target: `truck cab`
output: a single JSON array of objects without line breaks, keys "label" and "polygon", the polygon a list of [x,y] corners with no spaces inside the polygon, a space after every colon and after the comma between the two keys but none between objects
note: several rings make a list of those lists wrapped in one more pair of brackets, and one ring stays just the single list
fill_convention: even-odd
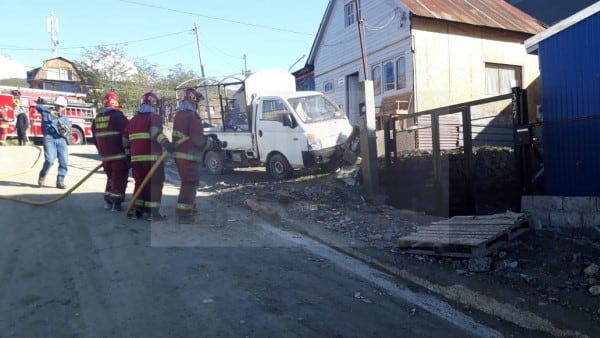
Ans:
[{"label": "truck cab", "polygon": [[266,70],[251,75],[245,79],[233,97],[233,106],[231,110],[223,109],[225,116],[234,117],[236,122],[224,121],[221,127],[206,128],[205,133],[214,133],[221,140],[227,142],[227,146],[220,155],[213,151],[205,154],[204,163],[211,173],[220,173],[226,167],[246,167],[265,166],[267,172],[277,179],[289,178],[295,169],[324,167],[336,158],[353,130],[344,112],[330,99],[319,91],[296,91],[294,78],[291,74],[276,70]]}]

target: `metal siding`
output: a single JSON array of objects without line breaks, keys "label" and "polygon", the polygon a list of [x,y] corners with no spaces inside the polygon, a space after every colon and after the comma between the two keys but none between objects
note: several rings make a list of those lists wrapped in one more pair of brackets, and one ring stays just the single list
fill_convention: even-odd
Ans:
[{"label": "metal siding", "polygon": [[503,0],[409,0],[400,0],[414,15],[425,17],[469,24],[479,26],[495,28],[532,34],[537,34],[546,28],[544,24],[514,6]]},{"label": "metal siding", "polygon": [[543,134],[546,193],[550,195],[579,196],[600,195],[600,158],[598,148],[600,144],[600,59],[600,14],[596,14],[541,42],[539,48],[542,91],[543,95],[542,102],[544,121],[544,129]]}]

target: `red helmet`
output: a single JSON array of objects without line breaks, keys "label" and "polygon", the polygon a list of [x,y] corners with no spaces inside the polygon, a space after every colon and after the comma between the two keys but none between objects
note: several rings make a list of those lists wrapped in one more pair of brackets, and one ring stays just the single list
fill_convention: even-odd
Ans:
[{"label": "red helmet", "polygon": [[103,107],[105,108],[120,109],[120,100],[118,95],[117,94],[113,92],[109,92],[104,96],[103,103]]},{"label": "red helmet", "polygon": [[184,94],[183,101],[188,101],[193,103],[196,104],[201,100],[203,99],[203,95],[199,93],[193,88],[190,87],[185,89]]},{"label": "red helmet", "polygon": [[156,94],[152,92],[148,92],[144,94],[142,98],[142,104],[148,104],[154,107],[158,106],[158,98]]}]

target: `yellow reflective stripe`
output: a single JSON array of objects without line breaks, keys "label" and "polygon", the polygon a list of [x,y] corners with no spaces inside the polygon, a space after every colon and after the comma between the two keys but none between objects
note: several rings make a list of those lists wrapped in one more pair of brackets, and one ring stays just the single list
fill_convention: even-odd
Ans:
[{"label": "yellow reflective stripe", "polygon": [[137,199],[135,203],[135,206],[142,207],[144,206],[145,202],[144,200]]},{"label": "yellow reflective stripe", "polygon": [[150,139],[150,133],[146,132],[141,132],[143,133],[134,133],[129,135],[129,139],[131,140],[146,139]]},{"label": "yellow reflective stripe", "polygon": [[108,122],[110,118],[109,116],[97,116],[95,120],[97,122]]},{"label": "yellow reflective stripe", "polygon": [[117,131],[107,131],[105,132],[97,132],[95,135],[95,137],[104,137],[109,136],[118,135],[121,133]]},{"label": "yellow reflective stripe", "polygon": [[159,159],[160,155],[152,154],[154,155],[136,155],[131,157],[131,161],[134,162],[151,161],[155,161]]},{"label": "yellow reflective stripe", "polygon": [[167,137],[162,133],[160,133],[157,137],[156,139],[158,143],[162,143],[163,141],[167,139]]},{"label": "yellow reflective stripe", "polygon": [[173,157],[176,158],[194,161],[201,161],[201,156],[193,154],[183,153],[179,152],[175,152],[174,154],[173,152]]},{"label": "yellow reflective stripe", "polygon": [[177,130],[174,130],[172,134],[173,137],[184,138],[184,137],[188,137],[189,136],[184,133]]},{"label": "yellow reflective stripe", "polygon": [[125,154],[116,154],[118,155],[113,155],[109,156],[101,157],[101,161],[110,161],[124,159],[126,158]]},{"label": "yellow reflective stripe", "polygon": [[176,209],[183,210],[192,210],[194,209],[194,205],[193,204],[177,203],[176,205]]},{"label": "yellow reflective stripe", "polygon": [[160,208],[160,202],[153,202],[147,201],[144,203],[144,207],[151,208]]}]

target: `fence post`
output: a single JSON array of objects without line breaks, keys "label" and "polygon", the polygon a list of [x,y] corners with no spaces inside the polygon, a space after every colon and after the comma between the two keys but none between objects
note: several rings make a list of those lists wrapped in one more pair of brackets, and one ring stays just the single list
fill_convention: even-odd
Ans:
[{"label": "fence post", "polygon": [[470,213],[475,213],[475,195],[474,172],[474,166],[472,134],[471,106],[467,106],[462,112],[463,124],[463,135],[464,167],[464,173],[466,196],[466,211]]},{"label": "fence post", "polygon": [[512,88],[512,108],[514,132],[514,152],[517,182],[519,189],[519,203],[516,203],[520,212],[520,197],[524,194],[531,194],[532,190],[532,186],[530,178],[532,177],[531,158],[531,139],[527,106],[527,100],[526,91],[519,87]]}]

